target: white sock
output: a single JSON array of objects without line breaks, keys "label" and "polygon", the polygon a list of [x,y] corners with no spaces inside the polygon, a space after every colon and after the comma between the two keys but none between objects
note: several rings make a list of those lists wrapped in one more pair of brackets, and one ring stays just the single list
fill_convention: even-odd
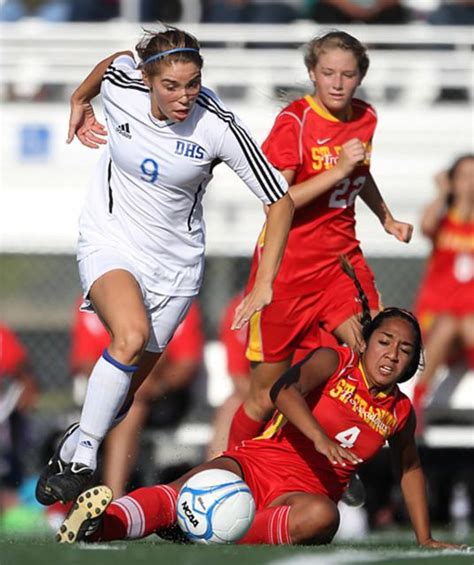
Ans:
[{"label": "white sock", "polygon": [[[59,455],[62,461],[67,464],[71,462],[77,447],[80,434],[80,427],[78,426],[68,437],[63,444],[60,451]],[[113,421],[110,429],[113,429],[117,425],[125,418],[129,411],[133,401],[133,397],[132,400],[122,407],[117,415]]]},{"label": "white sock", "polygon": [[114,360],[107,351],[96,363],[89,379],[85,401],[82,410],[76,449],[70,462],[81,463],[94,470],[97,466],[97,452],[102,441],[112,425],[127,395],[130,386],[131,376],[137,367],[132,366],[126,366]]},{"label": "white sock", "polygon": [[70,463],[76,449],[80,432],[79,427],[77,427],[74,431],[66,440],[62,446],[58,456],[66,463]]}]

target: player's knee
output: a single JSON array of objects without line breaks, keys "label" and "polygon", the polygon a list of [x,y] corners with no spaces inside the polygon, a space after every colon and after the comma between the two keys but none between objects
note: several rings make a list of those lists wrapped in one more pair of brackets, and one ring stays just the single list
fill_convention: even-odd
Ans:
[{"label": "player's knee", "polygon": [[468,347],[474,346],[474,316],[466,316],[460,320],[461,331],[461,335],[465,345]]},{"label": "player's knee", "polygon": [[449,316],[441,316],[437,322],[437,333],[440,339],[447,341],[452,339],[460,332],[460,328],[459,321],[453,317]]},{"label": "player's knee", "polygon": [[307,544],[314,545],[327,544],[331,542],[335,535],[339,526],[339,513],[337,507],[332,501],[328,499],[324,501],[318,500],[305,503],[304,508],[298,508],[297,515],[292,517],[290,512],[290,536],[293,544]]},{"label": "player's knee", "polygon": [[265,419],[274,411],[274,406],[271,400],[268,389],[264,388],[255,389],[255,388],[250,391],[249,396],[245,402],[246,412],[255,419]]},{"label": "player's knee", "polygon": [[115,356],[117,360],[125,364],[134,364],[142,354],[149,338],[149,329],[146,327],[130,327],[114,336],[111,345],[109,349],[111,354]]}]

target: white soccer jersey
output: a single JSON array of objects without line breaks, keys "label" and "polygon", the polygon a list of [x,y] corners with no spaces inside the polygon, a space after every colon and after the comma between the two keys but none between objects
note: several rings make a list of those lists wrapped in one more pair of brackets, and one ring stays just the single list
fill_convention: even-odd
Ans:
[{"label": "white soccer jersey", "polygon": [[112,247],[127,255],[146,277],[148,287],[154,292],[170,295],[192,295],[198,292],[203,274],[205,231],[202,209],[202,199],[214,166],[221,161],[233,169],[262,202],[270,205],[287,192],[287,182],[267,161],[257,144],[236,116],[226,108],[213,92],[203,87],[189,115],[184,122],[160,121],[151,115],[149,92],[133,59],[128,56],[119,56],[109,67],[104,76],[101,89],[108,131],[108,142],[93,179],[80,219],[78,259],[85,257],[99,246]]}]

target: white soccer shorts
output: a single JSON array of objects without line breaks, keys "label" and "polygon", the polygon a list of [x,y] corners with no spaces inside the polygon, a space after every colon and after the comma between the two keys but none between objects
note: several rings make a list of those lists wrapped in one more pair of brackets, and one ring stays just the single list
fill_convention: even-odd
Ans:
[{"label": "white soccer shorts", "polygon": [[94,282],[103,275],[111,270],[122,269],[130,272],[137,281],[142,292],[144,303],[150,322],[150,338],[145,349],[150,352],[163,352],[179,325],[185,317],[195,296],[169,296],[150,291],[146,286],[145,278],[133,264],[130,260],[123,256],[116,249],[99,249],[85,257],[78,262],[79,273],[83,291],[84,301],[81,306],[81,310],[93,311],[93,306],[88,298],[89,292]]}]

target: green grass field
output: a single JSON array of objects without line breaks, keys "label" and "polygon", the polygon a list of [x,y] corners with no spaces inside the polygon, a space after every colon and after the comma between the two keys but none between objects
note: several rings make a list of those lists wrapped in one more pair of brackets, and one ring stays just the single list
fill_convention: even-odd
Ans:
[{"label": "green grass field", "polygon": [[[315,547],[224,546],[179,545],[159,541],[154,535],[143,541],[88,545],[82,544],[68,546],[55,544],[50,537],[26,537],[0,536],[0,565],[133,565],[137,564],[156,565],[311,565],[387,564],[398,564],[409,565],[417,563],[448,565],[474,565],[474,553],[455,551],[440,551],[419,549],[414,543],[410,534],[370,535],[365,541],[355,542],[336,542],[329,546]],[[474,543],[474,534],[467,539],[468,543]],[[449,538],[449,534],[438,537]]]}]

